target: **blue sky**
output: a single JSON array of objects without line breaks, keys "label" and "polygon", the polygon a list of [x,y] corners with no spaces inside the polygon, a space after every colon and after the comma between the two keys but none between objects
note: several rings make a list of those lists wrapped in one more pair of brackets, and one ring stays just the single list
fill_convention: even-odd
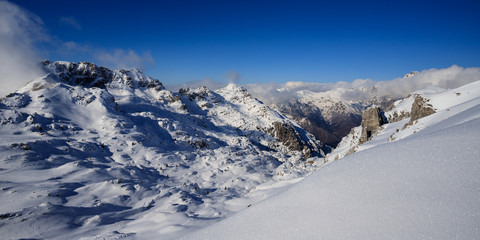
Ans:
[{"label": "blue sky", "polygon": [[82,61],[91,61],[111,67],[125,67],[142,66],[145,72],[167,84],[172,84],[209,79],[220,82],[227,81],[229,73],[239,73],[241,84],[296,81],[323,82],[352,81],[356,79],[390,80],[414,70],[449,67],[454,64],[464,67],[480,67],[480,4],[475,1],[261,1],[92,1],[36,1],[18,0],[12,2],[40,17],[50,40],[37,43],[41,57],[53,60]]}]

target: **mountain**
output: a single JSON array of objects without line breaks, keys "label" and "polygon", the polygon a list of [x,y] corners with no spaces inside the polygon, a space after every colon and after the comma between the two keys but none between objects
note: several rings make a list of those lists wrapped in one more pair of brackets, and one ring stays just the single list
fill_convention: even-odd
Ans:
[{"label": "mountain", "polygon": [[476,239],[480,238],[480,183],[479,179],[480,171],[480,80],[456,89],[443,89],[435,87],[414,92],[409,97],[396,101],[389,110],[376,106],[364,111],[362,124],[345,137],[335,150],[327,156],[330,163],[283,192],[257,204],[223,221],[188,235],[181,239]]},{"label": "mountain", "polygon": [[[405,138],[421,130],[427,126],[434,124],[448,117],[452,107],[462,104],[469,107],[468,103],[478,98],[479,81],[465,85],[459,88],[447,90],[439,87],[432,87],[414,92],[405,98],[395,101],[392,105],[387,108],[383,108],[375,107],[367,109],[362,116],[363,120],[361,125],[352,129],[350,133],[344,138],[334,151],[327,156],[327,160],[330,161],[341,158],[347,155],[370,148],[377,145],[395,141]],[[424,118],[434,114],[436,118],[431,117]],[[367,124],[372,122],[377,124]]]},{"label": "mountain", "polygon": [[244,88],[231,84],[214,92],[206,88],[182,89],[176,93],[166,90],[158,80],[146,76],[138,70],[112,70],[89,63],[52,62],[44,61],[43,65],[46,75],[30,82],[24,87],[0,100],[0,197],[2,204],[0,211],[0,230],[5,238],[87,239],[155,236],[164,239],[174,238],[222,219],[263,199],[283,186],[295,181],[323,165],[323,157],[330,149],[291,120],[252,97]]},{"label": "mountain", "polygon": [[403,98],[412,92],[431,86],[437,86],[445,88],[455,88],[476,81],[480,75],[479,68],[464,69],[455,65],[446,69],[430,69],[419,72],[415,71],[406,74],[402,77],[387,81],[375,81],[367,79],[358,79],[350,83],[344,82],[326,83],[290,82],[282,84],[254,84],[246,85],[253,94],[289,118],[295,120],[301,127],[315,135],[318,139],[331,147],[335,148],[342,138],[348,134],[352,128],[361,125],[362,111],[370,107],[375,106],[385,109],[395,101]]},{"label": "mountain", "polygon": [[[295,91],[295,100],[276,103],[271,106],[289,118],[296,121],[300,126],[314,135],[321,141],[330,146],[336,147],[343,137],[347,135],[352,128],[360,125],[362,112],[366,108],[373,105],[387,106],[394,100],[388,97],[377,97],[375,88],[370,89],[366,88],[352,89],[354,88],[337,88],[322,92],[315,92],[307,90]],[[355,94],[355,97],[350,96]]]}]

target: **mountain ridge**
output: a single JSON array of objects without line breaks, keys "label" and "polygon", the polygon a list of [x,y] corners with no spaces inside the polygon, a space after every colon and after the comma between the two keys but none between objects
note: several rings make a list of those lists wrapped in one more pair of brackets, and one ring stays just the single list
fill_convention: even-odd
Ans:
[{"label": "mountain ridge", "polygon": [[105,236],[112,237],[131,236],[135,225],[156,219],[168,219],[150,230],[165,239],[174,238],[212,222],[218,221],[266,197],[269,190],[255,190],[262,185],[284,184],[309,174],[323,164],[323,157],[329,148],[301,128],[294,122],[255,99],[243,88],[232,84],[215,92],[206,88],[184,89],[177,93],[166,90],[159,81],[144,75],[139,70],[112,70],[89,63],[43,62],[47,75],[30,82],[24,87],[0,100],[0,200],[4,203],[0,213],[0,231],[10,233],[9,238],[48,238],[57,239]]},{"label": "mountain ridge", "polygon": [[[480,209],[478,205],[480,183],[478,179],[480,164],[478,160],[480,142],[478,136],[480,130],[480,80],[455,89],[429,88],[416,91],[406,98],[397,100],[389,110],[381,111],[377,106],[368,109],[365,114],[371,124],[362,124],[345,137],[336,149],[327,156],[328,164],[285,191],[253,206],[223,221],[187,235],[180,239],[296,239],[381,239],[390,238],[401,239],[424,238],[447,239],[453,238],[474,239],[479,237],[479,217]],[[377,128],[365,142],[360,141],[366,127]],[[420,110],[423,108],[431,109],[435,112]],[[417,113],[417,120],[411,120]]]}]

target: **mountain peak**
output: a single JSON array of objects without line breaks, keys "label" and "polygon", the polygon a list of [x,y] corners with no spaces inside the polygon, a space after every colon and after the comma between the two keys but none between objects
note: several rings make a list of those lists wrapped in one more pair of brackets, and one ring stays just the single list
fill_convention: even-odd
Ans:
[{"label": "mountain peak", "polygon": [[401,78],[406,78],[414,76],[420,73],[417,71],[413,71],[411,72],[406,74]]},{"label": "mountain peak", "polygon": [[163,85],[160,81],[144,75],[140,70],[134,68],[130,69],[111,70],[111,69],[88,62],[83,61],[78,63],[62,61],[51,62],[47,60],[42,62],[45,72],[53,74],[59,81],[72,85],[77,85],[87,87],[91,87],[106,88],[107,85],[114,88],[123,88],[127,86],[131,88],[152,88],[158,91],[165,89]]}]

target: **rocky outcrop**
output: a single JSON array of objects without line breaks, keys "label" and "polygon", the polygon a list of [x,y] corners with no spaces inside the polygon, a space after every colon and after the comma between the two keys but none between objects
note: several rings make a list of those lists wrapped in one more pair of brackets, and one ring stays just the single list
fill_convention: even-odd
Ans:
[{"label": "rocky outcrop", "polygon": [[52,63],[48,61],[43,61],[43,65],[47,68],[47,72],[53,70],[53,74],[57,76],[60,80],[66,83],[73,85],[78,85],[86,87],[94,87],[105,88],[105,84],[109,82],[113,77],[113,72],[109,69],[104,67],[100,67],[92,63],[84,62],[74,63],[60,62],[56,62]]},{"label": "rocky outcrop", "polygon": [[362,128],[362,132],[360,138],[360,144],[361,144],[371,139],[374,134],[377,133],[380,127],[381,126],[386,123],[386,121],[382,114],[382,113],[379,108],[369,108],[364,111],[362,115],[362,120],[361,124]]},{"label": "rocky outcrop", "polygon": [[301,132],[292,125],[288,124],[284,122],[273,122],[273,129],[270,130],[270,134],[272,134],[277,140],[281,142],[291,151],[299,151],[303,153],[305,158],[308,158],[312,156],[322,156],[323,152],[320,148],[322,147],[317,144],[313,144],[304,140],[308,138],[302,136]]},{"label": "rocky outcrop", "polygon": [[412,105],[410,122],[412,122],[419,119],[432,114],[436,112],[431,104],[428,104],[429,100],[420,96],[421,95],[416,95],[415,98],[414,102]]},{"label": "rocky outcrop", "polygon": [[416,94],[415,97],[410,113],[410,121],[405,125],[411,125],[417,120],[432,114],[436,112],[432,105],[428,103],[429,99],[424,98],[418,94]]},{"label": "rocky outcrop", "polygon": [[143,88],[141,89],[149,88],[158,91],[165,89],[163,85],[159,80],[143,75],[143,73],[137,69],[133,69],[127,70],[123,69],[119,70],[111,70],[105,67],[99,66],[93,63],[85,62],[72,63],[70,62],[51,62],[46,60],[42,62],[44,69],[44,71],[51,74],[59,80],[70,85],[76,85],[86,87],[96,87],[104,89],[108,86],[110,87],[121,86],[128,86],[131,88]]},{"label": "rocky outcrop", "polygon": [[[311,103],[305,103],[298,101],[277,104],[273,107],[298,123],[301,127],[309,132],[322,142],[330,146],[335,147],[345,135],[347,135],[352,128],[359,125],[361,121],[361,116],[360,112],[350,112],[344,108],[347,107],[342,103],[334,103],[330,108],[321,109],[313,104]],[[326,111],[328,116],[323,116]]]}]

